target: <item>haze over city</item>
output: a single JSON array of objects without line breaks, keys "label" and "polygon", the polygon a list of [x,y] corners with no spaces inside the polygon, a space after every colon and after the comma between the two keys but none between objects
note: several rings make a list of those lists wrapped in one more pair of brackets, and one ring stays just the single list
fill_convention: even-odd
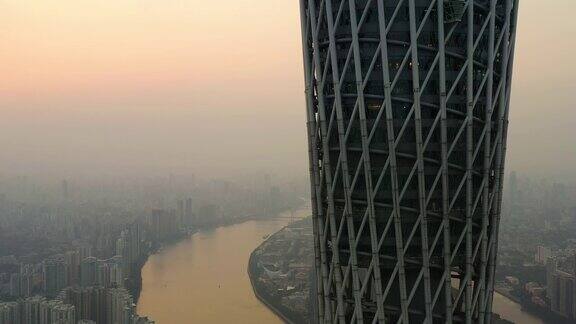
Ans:
[{"label": "haze over city", "polygon": [[576,2],[568,0],[221,0],[0,0],[0,324],[156,324],[245,323],[332,324],[361,323],[576,324],[576,113],[574,109],[576,82]]},{"label": "haze over city", "polygon": [[[306,174],[307,166],[299,9],[296,1],[275,0],[271,1],[242,0],[228,1],[137,1],[9,0],[0,2],[0,56],[2,76],[0,80],[0,118],[1,175],[30,174],[62,177],[186,173],[234,175],[261,170],[277,174]],[[576,28],[576,21],[570,17],[576,5],[570,0],[546,1],[524,0],[520,12],[514,79],[507,169],[544,177],[575,179],[576,147],[571,141],[576,135],[573,125],[575,116],[572,101],[576,64],[571,64],[575,45],[569,41]]]}]

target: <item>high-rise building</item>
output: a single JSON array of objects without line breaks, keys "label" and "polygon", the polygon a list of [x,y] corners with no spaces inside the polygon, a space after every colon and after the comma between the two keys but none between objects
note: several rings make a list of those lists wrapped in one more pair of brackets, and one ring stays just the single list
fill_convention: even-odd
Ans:
[{"label": "high-rise building", "polygon": [[96,269],[96,282],[98,286],[107,287],[105,288],[114,287],[122,287],[124,279],[123,278],[123,273],[122,269],[123,265],[123,261],[121,256],[116,256],[106,260],[99,260]]},{"label": "high-rise building", "polygon": [[12,273],[10,277],[10,295],[14,297],[19,297],[21,293],[21,284],[22,284],[21,280],[20,273]]},{"label": "high-rise building", "polygon": [[551,249],[544,246],[538,245],[535,252],[534,261],[538,264],[542,265],[546,265],[548,259],[552,257],[552,253]]},{"label": "high-rise building", "polygon": [[75,308],[73,305],[65,304],[59,301],[55,301],[51,303],[51,308],[50,321],[45,324],[51,323],[66,324],[76,324],[76,317]]},{"label": "high-rise building", "polygon": [[39,296],[34,296],[21,301],[22,306],[21,311],[22,309],[22,322],[28,324],[40,324],[40,310],[41,304],[46,303],[46,298]]},{"label": "high-rise building", "polygon": [[550,301],[550,309],[555,313],[569,320],[576,321],[576,254],[568,258],[569,268],[559,269],[558,264],[558,259],[554,257],[549,258],[546,269],[547,279],[547,294],[546,294]]},{"label": "high-rise building", "polygon": [[84,259],[92,256],[92,247],[89,245],[80,245],[76,250],[78,251],[80,258],[80,260],[84,260]]},{"label": "high-rise building", "polygon": [[58,258],[44,261],[43,266],[43,287],[45,292],[47,296],[53,297],[57,295],[60,291],[68,285],[68,274],[67,272],[68,268],[65,261],[62,259]]},{"label": "high-rise building", "polygon": [[0,324],[74,324],[78,323],[111,324],[153,324],[153,321],[145,317],[137,316],[136,307],[129,292],[122,288],[84,287],[66,287],[56,299],[50,300],[40,296],[31,297],[13,302],[0,302]]},{"label": "high-rise building", "polygon": [[186,223],[186,217],[185,210],[184,205],[185,207],[185,201],[183,200],[178,200],[177,203],[177,212],[178,224],[178,228],[180,229],[184,228],[187,224]]},{"label": "high-rise building", "polygon": [[[117,256],[122,256],[122,269],[126,275],[132,272],[134,264],[138,262],[141,256],[142,230],[139,223],[136,222],[130,225],[120,233],[121,234],[116,243],[116,252]],[[152,217],[155,223],[150,222],[154,226],[160,226],[161,219],[156,219]]]},{"label": "high-rise building", "polygon": [[10,279],[10,295],[14,297],[27,297],[31,295],[33,281],[33,277],[31,273],[23,271],[18,272],[20,273],[15,273],[11,274]]},{"label": "high-rise building", "polygon": [[66,304],[59,300],[47,300],[45,297],[35,296],[24,299],[21,299],[16,302],[0,303],[0,324],[76,324],[76,311],[74,305]]},{"label": "high-rise building", "polygon": [[186,224],[190,226],[191,225],[197,225],[196,223],[196,219],[194,219],[193,210],[193,204],[192,198],[187,198],[186,201],[185,210],[185,214]]},{"label": "high-rise building", "polygon": [[101,287],[69,287],[64,290],[62,294],[62,301],[71,305],[76,309],[76,320],[91,320],[98,324],[116,323],[121,324],[146,323],[145,318],[141,318],[137,315],[135,305],[133,299],[128,291],[122,288],[105,288]]},{"label": "high-rise building", "polygon": [[4,303],[0,303],[0,324],[7,324],[20,323],[21,321],[20,305],[16,302],[8,302]]},{"label": "high-rise building", "polygon": [[97,281],[97,277],[98,259],[94,257],[88,257],[83,259],[80,266],[80,284],[82,287],[86,287],[95,285]]},{"label": "high-rise building", "polygon": [[76,251],[70,251],[66,252],[65,257],[66,263],[68,270],[67,269],[68,275],[68,285],[75,285],[79,284],[79,279],[80,267],[81,259],[79,251],[75,250]]},{"label": "high-rise building", "polygon": [[517,199],[518,197],[518,178],[516,172],[512,171],[510,175],[509,180],[509,201],[511,206],[512,206],[518,203]]},{"label": "high-rise building", "polygon": [[300,0],[301,8],[311,181],[315,241],[319,321],[323,323],[377,322],[382,323],[490,323],[500,217],[518,0]]}]

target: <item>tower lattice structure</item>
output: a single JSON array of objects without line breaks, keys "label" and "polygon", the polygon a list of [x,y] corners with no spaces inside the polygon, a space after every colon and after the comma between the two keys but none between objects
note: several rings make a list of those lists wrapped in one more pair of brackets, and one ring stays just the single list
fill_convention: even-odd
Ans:
[{"label": "tower lattice structure", "polygon": [[487,323],[491,321],[507,133],[517,16],[518,0],[300,0],[306,93],[310,174],[314,225],[318,318],[321,323]]}]

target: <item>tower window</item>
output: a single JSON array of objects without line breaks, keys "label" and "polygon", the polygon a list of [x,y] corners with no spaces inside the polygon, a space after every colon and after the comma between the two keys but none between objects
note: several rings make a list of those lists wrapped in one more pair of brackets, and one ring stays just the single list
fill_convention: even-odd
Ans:
[{"label": "tower window", "polygon": [[464,14],[465,4],[465,0],[444,0],[444,5],[445,23],[460,22]]}]

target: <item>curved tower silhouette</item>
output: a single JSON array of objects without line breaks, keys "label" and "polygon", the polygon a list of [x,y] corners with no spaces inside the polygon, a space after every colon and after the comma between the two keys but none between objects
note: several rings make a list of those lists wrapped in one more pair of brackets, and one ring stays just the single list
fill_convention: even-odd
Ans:
[{"label": "curved tower silhouette", "polygon": [[489,323],[491,319],[506,143],[518,0],[300,0],[307,108],[309,150],[317,276],[318,318],[321,323]]}]

